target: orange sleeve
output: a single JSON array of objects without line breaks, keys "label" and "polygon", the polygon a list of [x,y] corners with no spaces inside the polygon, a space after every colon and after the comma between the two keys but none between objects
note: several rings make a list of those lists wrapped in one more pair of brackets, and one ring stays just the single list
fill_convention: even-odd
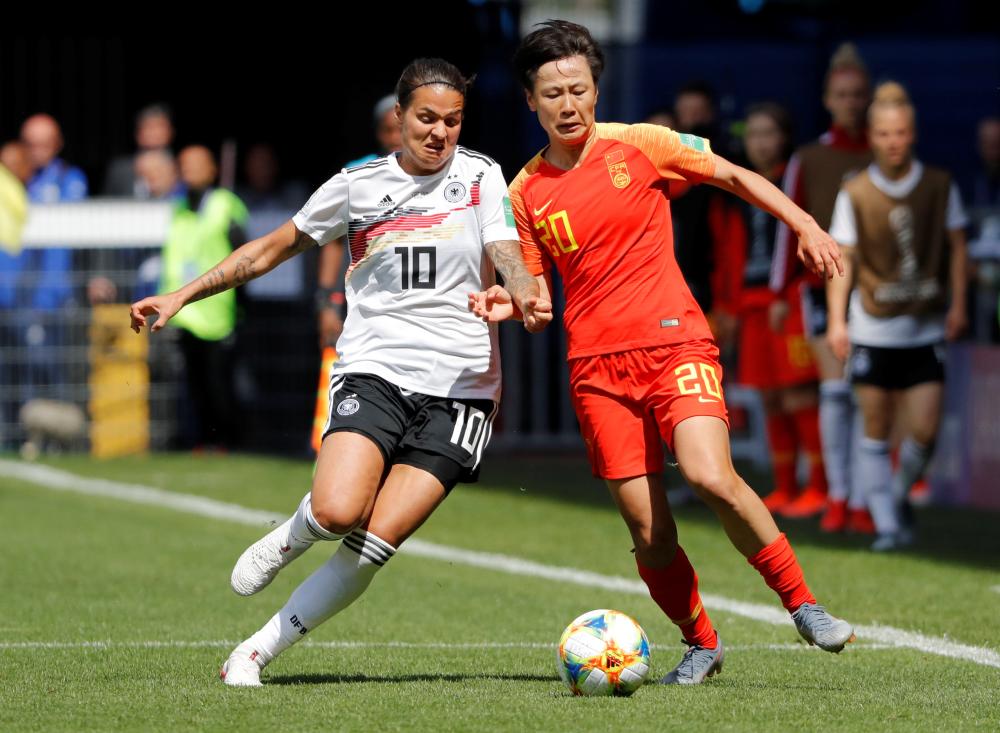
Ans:
[{"label": "orange sleeve", "polygon": [[527,214],[527,209],[523,197],[523,184],[528,175],[527,168],[522,169],[508,187],[509,196],[521,247],[522,257],[529,273],[535,276],[541,275],[552,266],[533,237],[532,226]]},{"label": "orange sleeve", "polygon": [[712,177],[715,172],[715,157],[707,139],[684,133],[680,133],[660,125],[644,124],[627,125],[617,124],[601,124],[598,129],[600,136],[620,139],[638,148],[654,166],[663,179],[687,181],[693,183],[698,183]]}]

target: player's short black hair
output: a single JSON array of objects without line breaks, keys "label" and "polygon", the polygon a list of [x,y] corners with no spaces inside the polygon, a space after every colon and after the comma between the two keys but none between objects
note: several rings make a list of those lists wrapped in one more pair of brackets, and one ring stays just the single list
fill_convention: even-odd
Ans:
[{"label": "player's short black hair", "polygon": [[538,24],[538,28],[525,37],[514,54],[513,63],[519,80],[526,90],[532,91],[538,69],[546,63],[560,59],[578,55],[584,56],[590,68],[596,86],[604,67],[604,56],[599,44],[595,41],[586,27],[569,21],[561,20],[549,20]]},{"label": "player's short black hair", "polygon": [[443,84],[453,88],[465,97],[475,77],[465,77],[457,67],[442,58],[419,58],[412,61],[403,71],[395,87],[396,98],[402,108],[407,107],[415,90],[419,87],[434,84]]}]

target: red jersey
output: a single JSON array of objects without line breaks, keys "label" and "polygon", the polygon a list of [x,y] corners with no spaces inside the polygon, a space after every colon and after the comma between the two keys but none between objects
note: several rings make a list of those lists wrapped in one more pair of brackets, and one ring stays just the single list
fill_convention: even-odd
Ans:
[{"label": "red jersey", "polygon": [[701,181],[715,174],[715,160],[707,140],[654,125],[596,124],[596,139],[578,166],[567,171],[550,165],[539,152],[520,172],[508,188],[526,267],[536,276],[555,265],[562,278],[566,300],[564,322],[568,339],[569,359],[713,337],[704,316],[685,283],[675,259],[669,204],[665,194],[669,180]]}]

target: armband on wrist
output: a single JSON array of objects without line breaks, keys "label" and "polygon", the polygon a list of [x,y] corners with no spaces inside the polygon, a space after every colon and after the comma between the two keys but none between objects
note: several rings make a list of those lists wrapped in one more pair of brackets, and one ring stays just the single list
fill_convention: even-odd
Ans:
[{"label": "armband on wrist", "polygon": [[331,288],[320,287],[316,290],[315,299],[316,312],[320,312],[327,309],[339,309],[346,301],[345,294],[341,291]]}]

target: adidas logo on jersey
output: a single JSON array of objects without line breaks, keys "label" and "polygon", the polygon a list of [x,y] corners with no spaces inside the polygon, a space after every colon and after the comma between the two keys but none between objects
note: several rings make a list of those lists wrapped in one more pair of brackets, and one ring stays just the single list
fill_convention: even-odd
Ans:
[{"label": "adidas logo on jersey", "polygon": [[378,208],[385,208],[395,206],[394,202],[390,196],[386,194],[386,196],[382,198],[377,205]]}]

